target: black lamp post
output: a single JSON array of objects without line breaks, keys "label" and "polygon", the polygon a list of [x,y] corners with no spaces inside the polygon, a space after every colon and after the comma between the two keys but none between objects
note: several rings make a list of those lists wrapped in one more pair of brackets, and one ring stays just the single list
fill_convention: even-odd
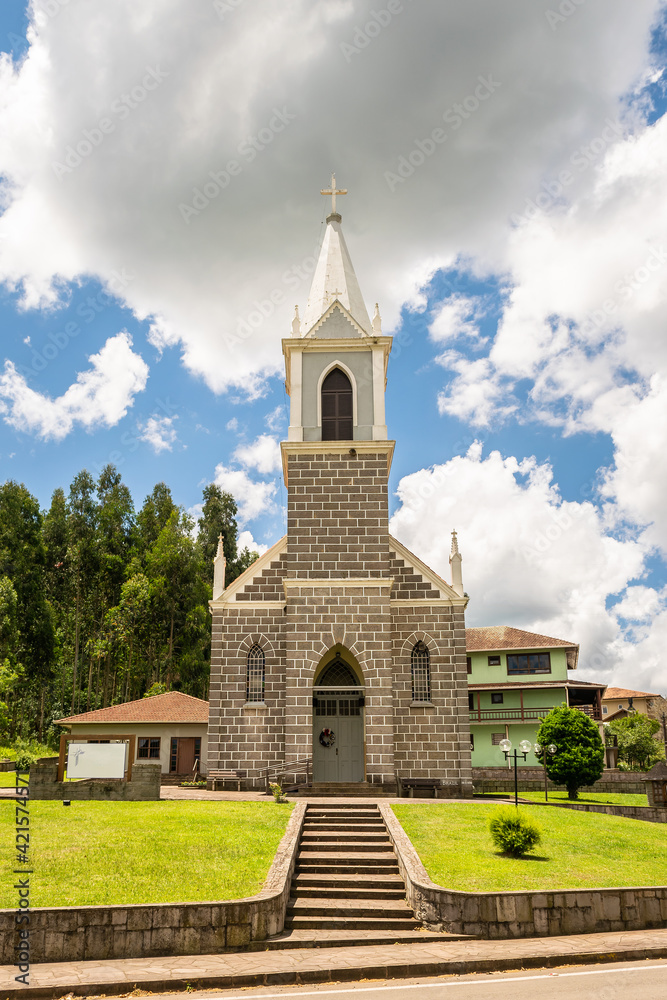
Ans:
[{"label": "black lamp post", "polygon": [[534,753],[541,761],[543,766],[544,772],[545,803],[548,800],[547,777],[546,763],[548,754],[552,756],[557,752],[557,748],[553,743],[547,746],[543,746],[538,743],[534,744]]},{"label": "black lamp post", "polygon": [[546,794],[546,754],[555,754],[557,748],[552,744],[547,747],[542,747],[538,742],[534,746],[527,740],[521,741],[519,745],[520,751],[514,750],[511,754],[512,742],[508,739],[502,739],[499,744],[507,760],[513,760],[514,766],[515,802],[515,807],[518,807],[518,760],[520,757],[525,761],[529,752],[534,751],[538,757],[543,754],[543,761],[545,777],[545,796]]}]

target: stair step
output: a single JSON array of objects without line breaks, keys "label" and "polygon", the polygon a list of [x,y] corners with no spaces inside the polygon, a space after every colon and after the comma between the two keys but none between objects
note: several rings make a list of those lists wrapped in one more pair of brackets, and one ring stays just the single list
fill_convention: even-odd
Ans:
[{"label": "stair step", "polygon": [[364,866],[351,864],[347,865],[337,864],[304,865],[300,865],[298,869],[298,874],[327,876],[341,874],[373,875],[398,874],[399,869],[397,865],[391,866],[372,865]]},{"label": "stair step", "polygon": [[388,842],[365,842],[356,840],[342,843],[337,840],[318,840],[311,842],[306,842],[302,847],[307,848],[311,847],[318,852],[336,852],[340,853],[343,851],[351,853],[368,852],[388,853]]},{"label": "stair step", "polygon": [[324,828],[340,831],[351,831],[362,830],[371,832],[375,830],[387,830],[381,819],[362,819],[354,820],[335,817],[322,817],[304,821],[303,830],[314,831]]},{"label": "stair step", "polygon": [[328,900],[349,899],[352,893],[355,899],[374,900],[405,900],[405,888],[393,889],[355,886],[354,888],[329,886],[321,887],[307,887],[293,884],[292,890],[296,899],[309,899]]},{"label": "stair step", "polygon": [[404,882],[400,876],[387,875],[383,872],[374,876],[364,873],[364,877],[360,878],[358,874],[339,873],[335,878],[330,875],[322,875],[307,873],[299,873],[293,880],[293,885],[297,886],[300,892],[302,888],[340,888],[347,887],[348,891],[361,888],[387,889],[404,891]]},{"label": "stair step", "polygon": [[343,927],[334,929],[294,929],[285,931],[281,934],[257,943],[264,950],[278,950],[296,948],[308,948],[368,946],[417,943],[421,944],[433,942],[437,943],[467,940],[475,940],[475,936],[449,934],[445,932],[432,932],[421,929],[351,929]]},{"label": "stair step", "polygon": [[325,841],[340,843],[347,846],[348,843],[371,844],[383,843],[386,844],[391,844],[390,839],[385,831],[377,833],[368,833],[364,831],[355,831],[353,836],[339,836],[337,831],[327,830],[321,830],[323,831],[303,833],[301,839],[301,844],[305,847],[311,844]]},{"label": "stair step", "polygon": [[417,930],[418,924],[412,919],[386,918],[340,917],[312,917],[298,915],[286,920],[286,928],[295,930],[300,929],[347,929],[383,931],[400,930]]},{"label": "stair step", "polygon": [[292,917],[301,916],[324,917],[352,917],[413,919],[413,912],[404,899],[398,902],[391,900],[366,900],[355,898],[344,898],[328,901],[327,905],[323,905],[322,900],[298,899],[290,899],[287,909],[287,916]]}]

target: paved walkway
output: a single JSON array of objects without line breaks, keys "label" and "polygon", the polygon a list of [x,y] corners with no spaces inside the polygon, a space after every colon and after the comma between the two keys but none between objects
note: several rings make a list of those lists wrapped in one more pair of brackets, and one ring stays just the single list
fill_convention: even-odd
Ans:
[{"label": "paved walkway", "polygon": [[187,988],[234,988],[262,985],[418,977],[430,975],[461,975],[469,973],[662,958],[667,957],[667,929],[545,938],[347,947],[191,956],[44,964],[32,966],[28,987],[15,983],[16,967],[0,967],[0,994],[3,998],[28,997],[60,997],[69,992],[79,996],[126,994],[135,988],[155,992],[183,990]]}]

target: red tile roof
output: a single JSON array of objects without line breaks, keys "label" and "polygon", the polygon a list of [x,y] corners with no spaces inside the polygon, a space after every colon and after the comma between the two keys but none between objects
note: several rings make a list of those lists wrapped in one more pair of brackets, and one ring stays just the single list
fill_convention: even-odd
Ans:
[{"label": "red tile roof", "polygon": [[466,648],[468,652],[508,649],[543,649],[549,647],[560,647],[578,649],[578,644],[522,630],[509,626],[466,628]]},{"label": "red tile roof", "polygon": [[56,720],[57,724],[66,725],[77,723],[198,723],[207,724],[209,716],[209,703],[205,701],[177,691],[165,693]]},{"label": "red tile roof", "polygon": [[661,697],[658,694],[645,692],[622,688],[612,687],[608,687],[604,696],[604,700],[612,700],[634,698],[639,698],[652,697],[650,698]]}]

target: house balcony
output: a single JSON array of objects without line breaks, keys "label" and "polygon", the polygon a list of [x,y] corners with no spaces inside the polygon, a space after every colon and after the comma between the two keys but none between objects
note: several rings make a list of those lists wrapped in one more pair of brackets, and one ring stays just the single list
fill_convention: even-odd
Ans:
[{"label": "house balcony", "polygon": [[553,706],[547,707],[523,707],[511,708],[499,706],[493,709],[469,709],[470,723],[492,723],[497,722],[506,723],[537,722],[545,718],[552,710]]},{"label": "house balcony", "polygon": [[571,705],[570,707],[583,712],[595,721],[601,721],[601,712],[597,706],[589,705]]}]

